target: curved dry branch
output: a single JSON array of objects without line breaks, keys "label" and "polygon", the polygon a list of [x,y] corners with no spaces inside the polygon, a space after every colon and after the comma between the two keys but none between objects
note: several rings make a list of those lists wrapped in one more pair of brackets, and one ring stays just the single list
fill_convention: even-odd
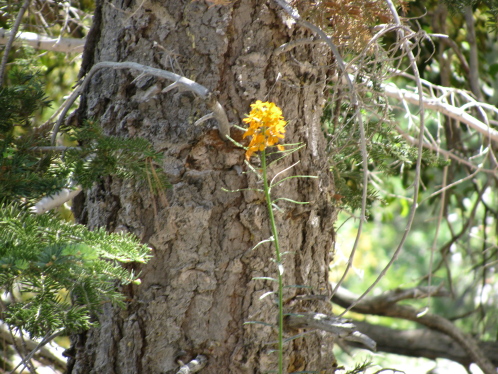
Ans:
[{"label": "curved dry branch", "polygon": [[[389,261],[384,267],[374,281],[358,298],[355,302],[351,303],[341,315],[350,310],[365,297],[369,294],[374,287],[378,284],[399,256],[410,231],[418,205],[418,198],[420,181],[422,154],[424,137],[425,121],[425,110],[423,98],[422,84],[415,57],[412,50],[413,48],[410,44],[401,25],[401,21],[391,0],[386,0],[396,24],[401,27],[397,28],[398,35],[401,40],[401,47],[408,56],[410,65],[416,78],[416,82],[419,93],[417,103],[419,107],[419,117],[420,125],[419,138],[417,144],[417,156],[413,186],[413,200],[406,225],[402,237]],[[334,290],[334,293],[340,285],[339,283]]]},{"label": "curved dry branch", "polygon": [[142,75],[150,75],[169,80],[174,82],[174,84],[179,86],[194,93],[202,99],[204,99],[211,110],[218,123],[218,128],[221,135],[225,140],[229,134],[230,124],[225,111],[212,92],[202,85],[185,77],[179,75],[165,70],[159,69],[133,62],[109,62],[100,62],[94,65],[85,77],[82,84],[74,91],[63,105],[64,107],[54,128],[52,136],[52,144],[55,144],[56,137],[59,129],[70,107],[81,93],[85,90],[95,73],[101,69],[108,68],[119,70],[127,69],[140,71]]},{"label": "curved dry branch", "polygon": [[[424,108],[427,110],[431,110],[454,119],[459,122],[468,126],[481,134],[486,138],[492,141],[498,141],[498,131],[494,129],[484,122],[483,122],[465,111],[475,107],[481,110],[487,110],[498,116],[498,109],[494,106],[487,103],[477,101],[470,96],[467,92],[457,89],[437,85],[420,78],[421,83],[431,91],[436,91],[442,93],[438,97],[437,95],[429,96],[425,93],[422,97]],[[419,94],[415,92],[397,87],[394,83],[390,83],[379,85],[386,97],[410,104],[419,105]],[[454,94],[458,95],[467,102],[459,107],[449,103],[447,97]],[[416,80],[415,76],[400,71],[394,70],[391,74],[400,75],[410,79]],[[368,87],[372,86],[372,81],[367,81],[363,83]],[[348,66],[354,70],[358,70],[357,66]],[[353,79],[352,74],[349,79]]]}]

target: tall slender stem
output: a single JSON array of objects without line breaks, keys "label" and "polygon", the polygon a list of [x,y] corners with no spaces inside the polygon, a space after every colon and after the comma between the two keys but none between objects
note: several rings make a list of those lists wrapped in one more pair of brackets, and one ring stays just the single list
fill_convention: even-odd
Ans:
[{"label": "tall slender stem", "polygon": [[278,279],[278,373],[283,374],[283,322],[284,318],[283,307],[283,275],[282,256],[280,251],[279,238],[272,205],[271,194],[271,190],[268,182],[266,156],[266,150],[261,151],[261,161],[263,177],[265,199],[267,204],[268,213],[270,221],[272,235],[275,248]]}]

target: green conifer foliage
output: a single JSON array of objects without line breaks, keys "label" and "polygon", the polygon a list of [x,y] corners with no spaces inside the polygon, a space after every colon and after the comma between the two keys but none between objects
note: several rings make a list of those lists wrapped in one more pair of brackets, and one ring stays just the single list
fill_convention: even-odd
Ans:
[{"label": "green conifer foliage", "polygon": [[145,263],[151,250],[130,234],[110,234],[102,230],[90,231],[84,226],[64,221],[54,213],[35,215],[30,209],[40,198],[75,185],[87,188],[104,176],[112,175],[118,178],[141,180],[156,192],[168,186],[163,174],[154,169],[161,157],[146,140],[105,136],[96,122],[88,121],[80,128],[64,128],[64,136],[76,146],[66,147],[63,153],[51,148],[49,126],[38,126],[35,119],[38,111],[49,106],[40,74],[26,68],[12,68],[9,73],[8,83],[0,90],[0,291],[4,296],[0,303],[0,318],[14,328],[22,329],[34,337],[47,337],[55,333],[66,334],[83,331],[95,325],[97,312],[107,302],[124,306],[124,295],[118,290],[119,286],[139,282],[133,263]]},{"label": "green conifer foliage", "polygon": [[31,151],[32,147],[50,145],[46,135],[39,132],[33,127],[31,120],[37,110],[48,107],[50,103],[47,99],[38,73],[19,68],[15,68],[10,71],[9,78],[9,86],[0,87],[0,200],[16,201],[21,198],[26,199],[38,199],[46,194],[50,194],[62,188],[67,177],[67,171],[62,169],[54,169],[54,155],[41,155]]},{"label": "green conifer foliage", "polygon": [[135,238],[128,234],[108,234],[104,230],[90,231],[83,226],[62,221],[53,214],[35,215],[15,204],[3,206],[0,212],[0,288],[7,291],[9,295],[4,316],[6,322],[29,332],[33,336],[38,337],[61,330],[67,333],[80,331],[90,328],[93,324],[91,317],[104,302],[123,303],[123,295],[116,290],[116,279],[122,284],[138,281],[137,275],[123,268],[120,263],[145,262],[149,255],[149,247],[139,244]]}]

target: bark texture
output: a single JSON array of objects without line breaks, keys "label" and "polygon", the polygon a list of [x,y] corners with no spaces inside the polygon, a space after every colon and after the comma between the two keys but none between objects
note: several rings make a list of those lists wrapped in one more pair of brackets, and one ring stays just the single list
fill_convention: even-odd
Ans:
[{"label": "bark texture", "polygon": [[[271,353],[276,335],[272,328],[259,325],[243,325],[247,321],[276,322],[277,308],[270,296],[260,301],[259,296],[275,287],[273,283],[252,279],[258,276],[275,276],[273,248],[265,244],[251,250],[256,243],[270,236],[263,196],[253,191],[231,193],[222,191],[254,187],[258,181],[250,174],[245,174],[244,152],[220,138],[214,122],[195,127],[193,123],[206,113],[206,104],[191,93],[174,90],[154,95],[148,94],[171,83],[125,71],[115,71],[108,69],[96,74],[81,101],[79,118],[97,118],[108,134],[147,137],[164,155],[163,169],[173,187],[166,191],[167,201],[162,201],[151,193],[145,181],[124,182],[108,177],[86,193],[77,210],[78,218],[92,228],[105,226],[110,231],[127,230],[153,246],[153,259],[142,269],[142,284],[126,290],[129,300],[126,310],[106,306],[100,318],[101,327],[74,338],[73,358],[69,373],[173,373],[179,368],[179,360],[186,362],[201,354],[209,359],[202,373],[256,373],[275,369],[276,355]],[[286,160],[285,166],[300,160],[300,164],[287,173],[317,175],[320,179],[291,179],[275,190],[275,194],[300,201],[310,201],[310,205],[280,204],[283,212],[277,214],[283,249],[293,252],[285,257],[286,285],[311,285],[311,289],[289,288],[286,298],[305,293],[327,294],[329,287],[327,279],[333,241],[334,210],[328,200],[334,189],[324,154],[325,141],[319,128],[326,74],[331,59],[325,46],[302,45],[285,54],[273,57],[273,51],[284,43],[309,35],[290,21],[272,1],[240,0],[225,6],[211,5],[203,1],[139,0],[111,0],[100,3],[94,49],[84,51],[92,54],[92,61],[131,61],[175,72],[203,85],[214,93],[227,112],[231,122],[239,124],[255,100],[271,100],[281,107],[288,122],[286,142],[305,142],[307,147]],[[334,372],[335,360],[332,351],[332,338],[325,333],[315,332],[287,344],[286,367],[288,372],[307,370]],[[293,310],[331,312],[328,303],[316,302],[312,304],[293,304]],[[232,137],[240,140],[241,133],[232,129]]]}]

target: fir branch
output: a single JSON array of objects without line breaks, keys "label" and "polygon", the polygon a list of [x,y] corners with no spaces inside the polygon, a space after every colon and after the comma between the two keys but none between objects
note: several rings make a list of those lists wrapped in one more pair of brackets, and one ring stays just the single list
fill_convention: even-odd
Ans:
[{"label": "fir branch", "polygon": [[[95,324],[91,318],[107,301],[122,306],[124,297],[116,288],[116,284],[126,284],[138,281],[137,274],[122,267],[122,263],[138,262],[143,263],[148,260],[150,249],[129,234],[109,234],[103,230],[89,231],[83,226],[64,222],[49,214],[39,216],[30,214],[28,210],[13,204],[1,204],[0,211],[0,288],[12,296],[11,301],[6,307],[3,318],[7,323],[25,330],[35,337],[41,337],[47,333],[62,330],[66,333],[86,330]],[[22,298],[13,297],[15,290]]]}]

